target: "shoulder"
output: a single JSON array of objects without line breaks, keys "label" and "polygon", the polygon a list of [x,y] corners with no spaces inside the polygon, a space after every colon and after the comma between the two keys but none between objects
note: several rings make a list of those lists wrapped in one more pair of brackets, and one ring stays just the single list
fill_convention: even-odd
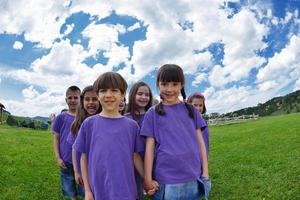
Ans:
[{"label": "shoulder", "polygon": [[132,119],[132,115],[129,113],[125,113],[124,116],[125,117]]}]

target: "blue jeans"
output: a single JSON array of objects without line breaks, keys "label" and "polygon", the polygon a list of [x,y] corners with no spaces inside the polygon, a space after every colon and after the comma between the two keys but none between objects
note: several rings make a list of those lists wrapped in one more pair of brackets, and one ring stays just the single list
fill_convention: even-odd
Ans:
[{"label": "blue jeans", "polygon": [[210,185],[210,180],[206,180],[202,177],[200,177],[196,180],[185,183],[173,184],[160,184],[159,189],[154,195],[151,199],[154,200],[199,200],[199,199],[204,196],[207,200],[208,198],[208,194],[211,186]]},{"label": "blue jeans", "polygon": [[78,195],[84,197],[84,190],[82,186],[76,184],[74,175],[73,166],[72,164],[65,163],[66,167],[67,167],[66,169],[62,168],[60,169],[61,181],[62,192],[64,196],[70,197],[74,197]]}]

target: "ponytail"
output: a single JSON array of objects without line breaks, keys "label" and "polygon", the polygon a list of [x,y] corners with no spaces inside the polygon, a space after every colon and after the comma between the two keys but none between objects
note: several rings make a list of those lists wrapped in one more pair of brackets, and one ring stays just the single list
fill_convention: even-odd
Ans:
[{"label": "ponytail", "polygon": [[184,87],[182,87],[181,92],[181,94],[183,98],[184,103],[188,111],[189,117],[194,118],[194,111],[193,106],[187,103],[186,100],[186,95]]},{"label": "ponytail", "polygon": [[[161,102],[160,100],[159,105],[158,103],[155,107],[155,111],[160,115],[165,115],[166,114],[163,108],[162,100]],[[163,101],[163,97],[161,96],[160,97]]]}]

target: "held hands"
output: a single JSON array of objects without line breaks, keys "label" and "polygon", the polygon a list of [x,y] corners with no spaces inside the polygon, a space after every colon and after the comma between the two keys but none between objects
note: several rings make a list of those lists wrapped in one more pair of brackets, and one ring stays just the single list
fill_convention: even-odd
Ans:
[{"label": "held hands", "polygon": [[157,181],[153,180],[145,180],[144,183],[144,188],[147,193],[147,194],[151,196],[155,194],[155,193],[158,189],[159,187],[159,183]]},{"label": "held hands", "polygon": [[61,158],[57,158],[57,163],[59,167],[66,169],[67,168],[64,162]]},{"label": "held hands", "polygon": [[91,191],[85,191],[85,200],[94,200],[94,199],[93,195]]},{"label": "held hands", "polygon": [[76,183],[79,185],[83,185],[83,180],[79,173],[78,172],[74,172],[75,178]]}]

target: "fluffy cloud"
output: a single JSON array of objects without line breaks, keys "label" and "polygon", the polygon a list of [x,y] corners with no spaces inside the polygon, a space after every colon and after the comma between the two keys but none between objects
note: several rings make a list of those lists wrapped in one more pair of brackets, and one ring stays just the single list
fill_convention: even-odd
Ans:
[{"label": "fluffy cloud", "polygon": [[55,39],[60,37],[59,31],[66,18],[69,14],[68,12],[68,8],[58,1],[44,1],[26,0],[10,1],[6,0],[2,2],[0,8],[0,12],[2,16],[0,19],[0,33],[4,32],[10,34],[20,34],[24,33],[25,39],[32,42],[38,42],[40,47],[47,48],[51,47]]},{"label": "fluffy cloud", "polygon": [[[9,34],[24,34],[25,40],[38,43],[41,48],[49,48],[49,53],[35,60],[29,69],[7,70],[1,72],[1,77],[14,79],[30,86],[23,90],[24,102],[20,103],[9,100],[10,109],[20,114],[29,113],[33,115],[36,113],[57,112],[64,106],[64,87],[75,84],[81,87],[91,84],[99,74],[107,71],[116,70],[124,76],[129,83],[144,78],[164,63],[176,63],[183,67],[185,73],[195,77],[191,84],[195,87],[205,82],[209,87],[203,92],[208,99],[207,103],[211,111],[221,111],[226,112],[264,100],[277,94],[278,88],[282,88],[293,82],[296,90],[300,84],[299,75],[299,38],[295,36],[291,37],[290,44],[283,50],[267,61],[255,53],[268,47],[263,41],[269,30],[267,24],[263,24],[258,20],[267,17],[273,24],[284,24],[295,20],[297,13],[288,13],[284,19],[274,18],[268,4],[260,2],[248,7],[243,8],[235,14],[229,9],[219,9],[225,5],[223,0],[183,1],[146,1],[135,3],[113,0],[109,2],[85,0],[57,2],[21,0],[17,1],[5,1],[0,9],[2,16],[0,20],[0,33],[5,32]],[[68,25],[62,36],[60,30],[66,19],[76,12],[82,12],[90,14],[92,23],[87,26],[80,34],[88,41],[87,49],[78,44],[71,45],[69,39],[61,39],[75,29],[74,24]],[[142,26],[147,28],[145,40],[134,41],[131,57],[129,47],[120,43],[119,38],[120,34],[135,30]],[[119,24],[99,24],[99,20],[109,16],[113,11],[118,15],[132,16],[139,21],[129,27]],[[247,78],[252,70],[259,70],[257,77],[258,86],[230,86]],[[219,63],[214,63],[214,56],[208,49],[214,43],[222,44],[224,48],[223,57]],[[84,61],[88,58],[92,57],[96,59],[100,54],[107,58],[107,64],[98,63],[92,66],[86,65]],[[44,91],[37,92],[36,85]],[[53,110],[42,111],[49,107]]]},{"label": "fluffy cloud", "polygon": [[16,49],[20,50],[21,49],[23,48],[23,43],[19,41],[15,41],[14,45],[13,43],[13,48]]},{"label": "fluffy cloud", "polygon": [[260,88],[264,88],[269,85],[275,86],[276,81],[278,90],[286,86],[292,82],[296,82],[300,75],[300,37],[296,36],[292,36],[289,43],[281,52],[277,53],[271,58],[269,60],[268,64],[264,67],[260,69],[257,75],[257,79]]}]

